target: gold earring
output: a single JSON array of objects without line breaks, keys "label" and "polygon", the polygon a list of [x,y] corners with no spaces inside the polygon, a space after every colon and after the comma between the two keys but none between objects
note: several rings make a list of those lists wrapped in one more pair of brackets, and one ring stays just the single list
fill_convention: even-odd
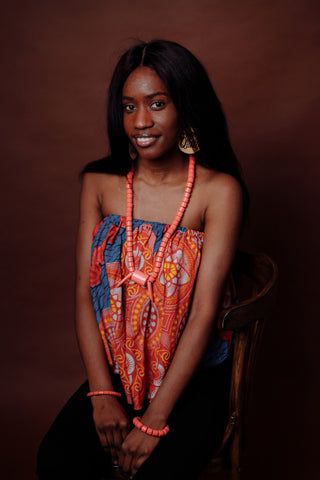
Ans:
[{"label": "gold earring", "polygon": [[188,154],[193,154],[199,151],[200,149],[197,139],[192,128],[190,128],[190,132],[189,134],[185,131],[182,132],[178,145],[179,148],[183,153]]},{"label": "gold earring", "polygon": [[129,142],[129,154],[132,160],[135,160],[137,158],[138,154],[136,150],[132,144],[133,143]]}]

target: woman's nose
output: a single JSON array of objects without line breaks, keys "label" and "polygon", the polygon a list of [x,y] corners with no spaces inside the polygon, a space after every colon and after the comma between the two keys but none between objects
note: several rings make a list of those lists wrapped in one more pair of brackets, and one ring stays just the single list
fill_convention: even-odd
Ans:
[{"label": "woman's nose", "polygon": [[151,113],[145,108],[139,108],[135,114],[134,119],[134,124],[135,128],[141,129],[148,128],[152,126],[153,126],[153,122]]}]

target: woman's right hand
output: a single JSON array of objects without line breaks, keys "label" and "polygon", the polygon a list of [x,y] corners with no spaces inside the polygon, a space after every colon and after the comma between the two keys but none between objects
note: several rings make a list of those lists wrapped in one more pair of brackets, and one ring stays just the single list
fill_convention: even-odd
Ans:
[{"label": "woman's right hand", "polygon": [[121,446],[130,429],[130,423],[128,418],[124,409],[116,398],[111,396],[98,396],[91,399],[93,407],[93,417],[97,433],[102,446],[106,451],[110,451],[113,463],[117,465],[118,463],[118,458]]}]

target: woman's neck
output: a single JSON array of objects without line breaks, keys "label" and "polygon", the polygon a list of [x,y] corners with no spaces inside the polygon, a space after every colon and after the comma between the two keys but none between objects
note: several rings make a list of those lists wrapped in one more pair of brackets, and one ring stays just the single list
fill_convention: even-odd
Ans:
[{"label": "woman's neck", "polygon": [[143,180],[145,182],[151,185],[158,185],[164,183],[171,183],[171,181],[175,180],[182,176],[184,177],[185,173],[188,169],[188,164],[189,160],[188,156],[179,152],[172,155],[161,158],[155,160],[151,160],[142,158],[137,159],[135,167],[135,179]]}]

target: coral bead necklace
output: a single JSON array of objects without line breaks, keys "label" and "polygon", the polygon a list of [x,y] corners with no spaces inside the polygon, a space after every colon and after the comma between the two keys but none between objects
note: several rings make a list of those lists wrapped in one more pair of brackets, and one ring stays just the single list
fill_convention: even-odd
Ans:
[{"label": "coral bead necklace", "polygon": [[133,167],[127,175],[127,185],[126,183],[127,193],[126,222],[127,244],[127,257],[129,272],[115,287],[118,287],[128,280],[130,280],[142,286],[147,286],[151,301],[153,302],[153,296],[152,285],[159,273],[166,247],[172,235],[177,228],[183,216],[189,202],[194,182],[195,174],[195,159],[193,155],[189,155],[188,177],[182,202],[170,227],[164,235],[156,256],[152,271],[150,275],[135,269],[133,253],[133,233],[132,229],[133,215],[133,178],[134,172]]}]

